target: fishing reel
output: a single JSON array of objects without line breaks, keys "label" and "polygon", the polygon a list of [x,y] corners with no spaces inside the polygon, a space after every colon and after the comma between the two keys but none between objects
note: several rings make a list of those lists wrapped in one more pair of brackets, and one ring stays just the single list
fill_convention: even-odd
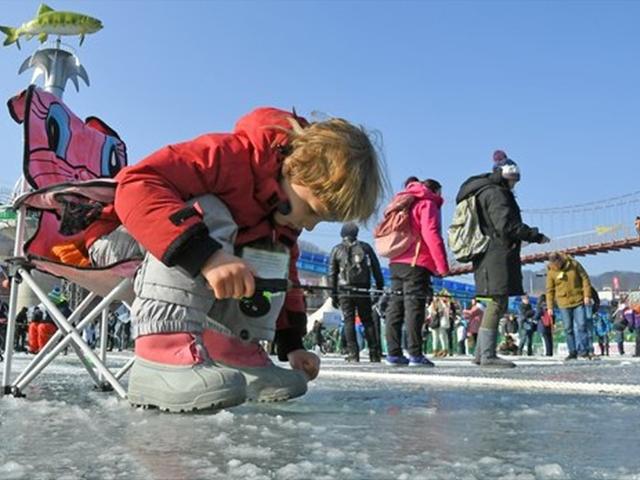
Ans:
[{"label": "fishing reel", "polygon": [[239,308],[242,313],[249,317],[255,318],[264,316],[271,310],[271,298],[273,294],[287,291],[289,286],[288,280],[284,279],[273,279],[255,278],[255,292],[253,296],[241,299],[239,302]]}]

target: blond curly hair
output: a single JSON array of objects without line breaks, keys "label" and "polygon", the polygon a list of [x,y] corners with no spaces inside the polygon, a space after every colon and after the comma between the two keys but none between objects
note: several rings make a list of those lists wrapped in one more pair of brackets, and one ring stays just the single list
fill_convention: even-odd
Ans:
[{"label": "blond curly hair", "polygon": [[388,187],[388,182],[384,163],[368,133],[362,126],[356,126],[341,118],[334,118],[324,121],[313,123],[303,128],[296,120],[291,118],[292,128],[289,133],[292,151],[284,160],[283,173],[291,182],[307,187],[322,204],[326,208],[331,221],[366,221],[377,211]]}]

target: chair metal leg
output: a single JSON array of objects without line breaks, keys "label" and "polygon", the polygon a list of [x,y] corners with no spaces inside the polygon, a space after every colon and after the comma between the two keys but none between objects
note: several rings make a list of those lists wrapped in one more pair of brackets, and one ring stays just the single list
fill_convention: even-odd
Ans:
[{"label": "chair metal leg", "polygon": [[119,380],[129,371],[135,362],[135,356],[131,358],[130,358],[127,362],[115,375],[115,377]]},{"label": "chair metal leg", "polygon": [[[39,366],[42,360],[58,343],[65,335],[62,330],[58,330],[32,360],[29,364],[19,375],[13,383],[14,386],[18,384],[35,368]],[[71,324],[75,324],[89,304],[91,303],[96,296],[96,294],[90,291],[90,294],[85,298],[68,319]]]},{"label": "chair metal leg", "polygon": [[[19,268],[18,272],[26,283],[31,287],[50,313],[54,320],[67,336],[54,350],[61,349],[70,341],[77,345],[118,394],[122,399],[126,398],[126,393],[123,387],[81,337],[78,332],[59,311],[50,299],[39,290],[36,283],[26,269]],[[116,295],[116,291],[129,285],[128,280],[125,280],[108,295],[102,301],[108,300],[107,305],[113,300]],[[85,319],[77,326],[80,330],[85,323]]]},{"label": "chair metal leg", "polygon": [[[101,326],[100,335],[100,348],[99,352],[100,358],[104,364],[106,361],[107,352],[108,334],[108,325],[109,305],[104,309],[102,311],[101,321],[100,328]],[[99,378],[102,384],[103,378],[100,373]]]},{"label": "chair metal leg", "polygon": [[10,390],[12,362],[12,358],[14,353],[14,344],[15,330],[17,311],[18,283],[13,279],[11,283],[8,318],[4,351],[4,359],[2,387],[0,392],[0,396],[4,394],[9,394]]},{"label": "chair metal leg", "polygon": [[[12,359],[14,351],[14,342],[16,318],[17,314],[18,282],[14,276],[11,281],[10,300],[9,305],[8,320],[5,349],[2,384],[0,395],[10,393]],[[13,255],[18,258],[23,255],[24,238],[26,233],[26,207],[22,206],[17,210],[16,219],[15,238],[14,242]],[[26,184],[24,178],[22,178],[23,189]]]}]

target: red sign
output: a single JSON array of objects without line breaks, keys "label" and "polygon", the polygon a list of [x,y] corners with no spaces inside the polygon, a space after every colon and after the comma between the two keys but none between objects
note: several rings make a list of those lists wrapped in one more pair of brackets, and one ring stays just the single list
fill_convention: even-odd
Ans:
[{"label": "red sign", "polygon": [[615,290],[619,290],[620,289],[620,285],[619,278],[614,276],[612,280],[613,285],[613,289]]}]

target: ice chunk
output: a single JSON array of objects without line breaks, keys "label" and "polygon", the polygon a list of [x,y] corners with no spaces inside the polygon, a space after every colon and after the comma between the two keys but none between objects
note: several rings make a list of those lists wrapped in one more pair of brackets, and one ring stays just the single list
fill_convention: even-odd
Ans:
[{"label": "ice chunk", "polygon": [[276,475],[277,480],[297,480],[303,478],[309,478],[311,477],[310,473],[314,470],[314,464],[306,461],[299,464],[289,464],[277,470]]},{"label": "ice chunk", "polygon": [[222,452],[227,456],[245,459],[269,459],[273,457],[274,453],[271,448],[248,444],[240,444],[238,445],[231,445],[225,448]]},{"label": "ice chunk", "polygon": [[562,480],[568,478],[561,466],[558,464],[546,464],[544,465],[539,465],[535,466],[535,472],[537,480]]},{"label": "ice chunk", "polygon": [[23,479],[29,478],[30,474],[29,472],[34,468],[28,465],[23,465],[14,461],[10,461],[0,466],[0,478],[7,480],[12,480]]}]

